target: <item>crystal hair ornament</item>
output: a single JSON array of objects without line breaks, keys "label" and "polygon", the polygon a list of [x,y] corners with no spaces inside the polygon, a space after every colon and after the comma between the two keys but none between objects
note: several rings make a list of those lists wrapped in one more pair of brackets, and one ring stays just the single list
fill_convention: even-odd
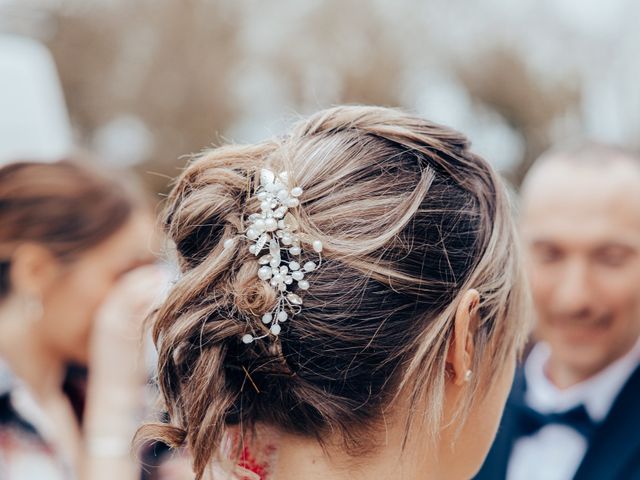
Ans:
[{"label": "crystal hair ornament", "polygon": [[[261,321],[269,330],[261,336],[255,336],[249,333],[243,335],[242,340],[246,345],[270,335],[278,336],[281,331],[281,323],[286,322],[301,310],[303,299],[292,291],[295,287],[300,291],[308,290],[310,285],[305,276],[320,267],[323,247],[321,240],[311,239],[299,232],[299,223],[289,210],[300,206],[299,198],[303,193],[302,187],[294,187],[289,191],[287,171],[277,174],[267,169],[261,169],[260,182],[255,194],[260,202],[260,213],[249,214],[248,225],[244,237],[250,241],[249,251],[258,258],[259,268],[257,276],[277,292],[276,305],[262,316]],[[311,261],[302,262],[303,245],[309,245],[318,256],[318,263]]]}]

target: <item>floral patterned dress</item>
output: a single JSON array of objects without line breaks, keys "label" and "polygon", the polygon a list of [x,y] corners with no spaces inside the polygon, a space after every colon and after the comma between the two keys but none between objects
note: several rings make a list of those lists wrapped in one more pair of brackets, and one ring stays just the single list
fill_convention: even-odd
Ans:
[{"label": "floral patterned dress", "polygon": [[240,435],[232,428],[228,433],[222,448],[222,457],[231,459],[231,453],[240,451],[239,456],[224,467],[214,464],[211,473],[213,479],[219,479],[230,478],[234,480],[274,480],[274,468],[276,456],[277,437],[271,432],[265,429],[256,434],[260,441],[245,439],[241,442]]},{"label": "floral patterned dress", "polygon": [[248,470],[249,473],[246,474],[242,480],[272,480],[272,470],[276,449],[273,444],[268,444],[263,447],[258,449],[254,448],[250,449],[246,445],[242,450],[239,463],[240,468]]}]

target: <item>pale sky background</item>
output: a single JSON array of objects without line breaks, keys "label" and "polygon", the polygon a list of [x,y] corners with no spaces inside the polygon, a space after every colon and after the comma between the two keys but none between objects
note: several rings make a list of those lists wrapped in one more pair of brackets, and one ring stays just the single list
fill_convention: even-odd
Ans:
[{"label": "pale sky background", "polygon": [[[398,53],[404,66],[402,81],[397,86],[406,105],[433,120],[450,125],[465,132],[479,151],[501,169],[507,169],[523,156],[523,138],[499,113],[474,101],[456,76],[454,66],[458,63],[479,61],[479,53],[497,45],[509,45],[542,82],[569,81],[578,86],[582,95],[579,107],[558,119],[551,134],[559,140],[585,136],[638,149],[640,145],[640,3],[633,0],[480,0],[375,0],[357,2],[345,0],[344,4],[356,5],[373,11],[384,20],[385,34],[408,46],[407,50]],[[359,43],[356,35],[344,42],[346,52],[322,52],[322,45],[291,45],[291,36],[323,0],[278,0],[267,2],[240,0],[233,5],[242,9],[243,18],[241,36],[246,55],[238,64],[235,80],[229,93],[243,113],[222,135],[238,141],[255,141],[283,130],[294,114],[293,96],[271,59],[284,52],[302,65],[308,88],[304,93],[309,110],[331,103],[343,87],[323,55],[342,55],[345,60],[366,54],[368,46]],[[44,53],[36,47],[15,47],[11,53],[11,42],[0,37],[0,70],[20,58],[32,72],[24,82],[19,75],[0,75],[0,135],[8,135],[16,143],[21,143],[18,125],[32,124],[34,128],[50,132],[39,140],[57,152],[71,141],[71,127],[59,125],[67,115],[57,94],[60,90]],[[92,145],[104,155],[124,165],[137,163],[152,149],[154,138],[142,120],[127,112],[123,112],[95,132]],[[85,9],[132,0],[54,1],[0,0],[0,32],[28,32],[34,39],[44,41],[51,35],[46,13],[56,8]],[[420,43],[428,39],[429,54],[420,55]],[[124,77],[135,83],[134,69]],[[28,108],[15,108],[22,101]],[[43,94],[51,101],[38,100]]]}]

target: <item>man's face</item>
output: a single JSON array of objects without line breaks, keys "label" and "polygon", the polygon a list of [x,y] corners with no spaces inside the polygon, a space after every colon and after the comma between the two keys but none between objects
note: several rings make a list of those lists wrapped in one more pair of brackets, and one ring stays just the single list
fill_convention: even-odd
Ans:
[{"label": "man's face", "polygon": [[631,161],[617,160],[606,166],[583,165],[562,161],[551,161],[540,166],[525,182],[521,228],[526,250],[531,283],[538,319],[536,335],[551,345],[552,360],[584,378],[593,375],[624,354],[634,345],[640,334],[640,167]]}]

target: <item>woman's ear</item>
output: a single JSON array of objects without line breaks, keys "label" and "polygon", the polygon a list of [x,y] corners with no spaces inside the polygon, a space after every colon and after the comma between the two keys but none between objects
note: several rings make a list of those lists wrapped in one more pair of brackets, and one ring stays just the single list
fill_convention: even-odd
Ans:
[{"label": "woman's ear", "polygon": [[33,243],[25,243],[18,246],[13,253],[11,260],[10,276],[11,290],[19,294],[41,298],[57,278],[60,271],[60,262],[46,247]]},{"label": "woman's ear", "polygon": [[452,375],[452,380],[454,384],[459,386],[465,383],[469,379],[474,347],[474,334],[477,327],[479,318],[478,313],[480,298],[478,291],[474,289],[469,289],[462,296],[455,313],[453,335],[450,341],[447,357],[447,366]]}]

